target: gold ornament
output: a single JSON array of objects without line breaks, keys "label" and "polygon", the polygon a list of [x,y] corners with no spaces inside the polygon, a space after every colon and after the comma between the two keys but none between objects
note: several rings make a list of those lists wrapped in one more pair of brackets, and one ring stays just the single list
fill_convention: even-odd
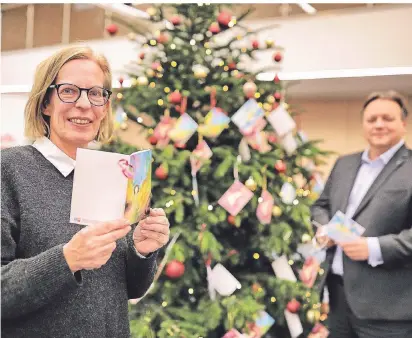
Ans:
[{"label": "gold ornament", "polygon": [[306,233],[302,235],[302,243],[306,244],[310,242],[311,240],[311,236],[308,234]]},{"label": "gold ornament", "polygon": [[267,98],[267,102],[271,104],[273,104],[275,101],[275,99],[273,95],[269,95]]},{"label": "gold ornament", "polygon": [[267,48],[269,48],[273,47],[274,43],[274,41],[270,39],[266,39],[268,40],[265,40],[265,45],[266,43]]},{"label": "gold ornament", "polygon": [[270,112],[272,109],[272,105],[268,103],[264,103],[263,105],[263,109],[268,112]]},{"label": "gold ornament", "polygon": [[282,211],[280,207],[278,206],[274,206],[272,210],[272,212],[273,216],[278,217],[282,215]]},{"label": "gold ornament", "polygon": [[153,77],[155,73],[154,70],[150,69],[147,69],[146,72],[147,76],[152,77]]},{"label": "gold ornament", "polygon": [[140,76],[136,79],[138,80],[136,81],[138,85],[143,86],[147,86],[148,84],[148,78],[145,76]]},{"label": "gold ornament", "polygon": [[249,190],[254,191],[257,189],[257,184],[254,180],[253,177],[249,177],[247,181],[246,179],[245,185]]},{"label": "gold ornament", "polygon": [[154,16],[155,15],[157,11],[156,8],[152,7],[149,7],[146,11],[150,16]]},{"label": "gold ornament", "polygon": [[320,317],[320,311],[318,310],[311,309],[307,311],[306,316],[307,320],[312,324],[314,324],[319,321]]},{"label": "gold ornament", "polygon": [[325,315],[329,314],[330,309],[329,307],[329,303],[322,303],[321,306],[321,313],[323,314],[327,314]]}]

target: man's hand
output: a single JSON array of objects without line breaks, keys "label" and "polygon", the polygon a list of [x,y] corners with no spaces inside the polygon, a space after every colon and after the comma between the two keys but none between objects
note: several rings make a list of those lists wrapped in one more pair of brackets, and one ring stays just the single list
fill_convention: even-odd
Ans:
[{"label": "man's hand", "polygon": [[368,247],[367,238],[365,237],[359,237],[359,238],[353,241],[347,242],[342,242],[336,243],[340,246],[341,246],[346,255],[353,260],[358,261],[363,261],[368,260],[369,256],[369,251]]},{"label": "man's hand", "polygon": [[169,228],[169,222],[167,218],[163,209],[159,208],[160,209],[151,209],[148,217],[140,221],[133,234],[134,244],[136,249],[140,254],[145,256],[151,253],[164,246],[168,242],[170,233]]},{"label": "man's hand", "polygon": [[326,226],[322,226],[318,228],[315,236],[316,240],[320,246],[329,248],[335,245],[336,243],[326,235]]},{"label": "man's hand", "polygon": [[127,220],[118,220],[112,222],[100,223],[88,226],[84,228],[74,235],[70,241],[63,246],[63,253],[69,267],[73,273],[83,269],[88,270],[97,269],[106,264],[116,247],[116,241],[124,237],[132,229]]}]

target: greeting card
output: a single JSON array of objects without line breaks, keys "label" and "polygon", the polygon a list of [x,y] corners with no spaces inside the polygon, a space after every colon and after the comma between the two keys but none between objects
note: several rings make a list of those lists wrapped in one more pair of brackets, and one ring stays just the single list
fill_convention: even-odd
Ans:
[{"label": "greeting card", "polygon": [[263,224],[269,224],[271,220],[272,214],[272,210],[274,203],[274,199],[272,195],[266,190],[262,191],[261,199],[258,205],[256,213],[257,215],[258,220]]},{"label": "greeting card", "polygon": [[281,104],[275,110],[271,112],[267,118],[269,122],[275,130],[278,135],[278,136],[282,137],[284,136],[293,130],[296,126],[296,124],[294,120]]},{"label": "greeting card", "polygon": [[328,337],[330,332],[329,331],[323,324],[319,323],[317,323],[313,328],[308,336],[308,338],[326,338]]},{"label": "greeting card", "polygon": [[241,288],[241,284],[239,282],[222,264],[218,263],[212,270],[212,283],[213,287],[220,295],[225,296],[229,296],[235,292],[236,290]]},{"label": "greeting card", "polygon": [[251,331],[251,336],[255,338],[259,338],[263,336],[266,332],[268,332],[275,322],[275,319],[269,315],[266,311],[260,311],[256,320],[254,324],[249,328]]},{"label": "greeting card", "polygon": [[232,116],[232,120],[240,130],[242,134],[246,136],[254,133],[259,130],[262,130],[262,123],[264,123],[264,111],[258,104],[255,99],[250,99]]},{"label": "greeting card", "polygon": [[341,211],[337,211],[330,221],[326,226],[327,236],[336,242],[352,241],[356,239],[361,236],[365,232],[365,228],[353,220],[348,217]]},{"label": "greeting card", "polygon": [[299,277],[303,284],[310,288],[312,288],[316,279],[320,266],[320,265],[316,258],[312,256],[306,258],[305,262],[299,274]]},{"label": "greeting card", "polygon": [[121,154],[78,148],[76,158],[71,205],[70,222],[78,224],[87,225],[119,219],[126,217],[133,223],[138,222],[144,214],[150,203],[151,187],[151,171],[152,155],[151,150],[145,150],[134,153],[130,156]]},{"label": "greeting card", "polygon": [[206,142],[206,141],[202,140],[204,141],[200,142],[192,153],[192,155],[190,158],[192,171],[192,175],[196,174],[200,169],[204,162],[211,158],[213,155],[213,153],[211,149]]},{"label": "greeting card", "polygon": [[172,118],[169,116],[162,116],[159,122],[154,130],[153,136],[157,139],[157,144],[155,145],[159,148],[162,148],[168,145],[168,144],[170,140],[169,133],[173,128],[176,122],[176,118]]},{"label": "greeting card", "polygon": [[215,138],[219,136],[225,128],[227,128],[230,122],[230,118],[220,110],[218,108],[214,108],[206,115],[205,119],[204,124],[200,125],[198,129],[199,134],[209,138]]},{"label": "greeting card", "polygon": [[222,196],[217,203],[220,205],[228,212],[233,216],[236,216],[244,207],[250,200],[253,196],[253,192],[252,192],[243,184],[240,181],[236,180],[232,185]]},{"label": "greeting card", "polygon": [[175,142],[181,144],[185,144],[195,132],[198,126],[198,124],[186,113],[184,113],[184,114],[180,116],[173,128],[169,131],[169,137]]}]

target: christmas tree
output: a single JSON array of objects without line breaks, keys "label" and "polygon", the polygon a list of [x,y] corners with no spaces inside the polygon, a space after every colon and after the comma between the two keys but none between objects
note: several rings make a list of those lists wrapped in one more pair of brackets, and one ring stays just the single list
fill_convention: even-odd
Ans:
[{"label": "christmas tree", "polygon": [[[271,81],[257,81],[257,74],[270,68],[247,71],[261,51],[273,51],[273,70],[280,70],[284,50],[271,40],[258,41],[258,33],[244,26],[243,21],[252,9],[235,17],[230,9],[215,5],[180,4],[155,6],[148,9],[150,24],[156,31],[145,35],[133,34],[129,36],[139,47],[137,58],[131,63],[129,79],[119,79],[120,84],[131,82],[120,89],[114,102],[115,118],[119,136],[129,123],[140,123],[147,131],[147,139],[153,147],[153,158],[152,206],[164,208],[171,223],[171,241],[167,249],[159,254],[160,266],[156,280],[146,296],[130,305],[130,319],[132,334],[136,337],[223,337],[236,337],[236,330],[248,337],[286,337],[299,335],[301,321],[305,338],[315,325],[314,334],[319,330],[320,310],[319,297],[313,284],[317,274],[324,272],[310,255],[313,235],[309,208],[318,193],[320,181],[314,170],[327,153],[318,148],[318,141],[309,141],[301,130],[297,130],[293,108],[286,103],[286,91],[278,76]],[[115,138],[101,150],[130,154],[137,149]],[[112,24],[107,31],[114,33],[118,28]],[[133,24],[121,21],[133,30]],[[306,254],[297,253],[306,246]]]}]

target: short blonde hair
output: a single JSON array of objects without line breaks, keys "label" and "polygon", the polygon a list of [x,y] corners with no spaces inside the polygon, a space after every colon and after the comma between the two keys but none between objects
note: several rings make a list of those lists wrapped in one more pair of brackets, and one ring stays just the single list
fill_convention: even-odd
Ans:
[{"label": "short blonde hair", "polygon": [[363,105],[362,109],[362,113],[370,103],[378,99],[387,100],[392,101],[396,103],[400,106],[402,113],[402,119],[406,119],[408,115],[408,111],[407,102],[405,98],[399,93],[393,90],[388,90],[390,91],[378,92],[374,92],[369,95]]},{"label": "short blonde hair", "polygon": [[[86,46],[71,46],[62,49],[40,63],[37,67],[33,84],[28,101],[25,107],[25,136],[32,140],[49,135],[50,129],[48,116],[44,116],[43,112],[50,95],[49,87],[53,84],[56,79],[61,68],[68,62],[72,60],[82,59],[94,61],[100,67],[104,74],[104,88],[111,90],[112,78],[110,67],[107,60],[103,55],[95,53],[92,49]],[[109,141],[113,132],[113,122],[111,105],[109,102],[107,113],[102,121],[97,135],[96,140],[103,143]]]}]

